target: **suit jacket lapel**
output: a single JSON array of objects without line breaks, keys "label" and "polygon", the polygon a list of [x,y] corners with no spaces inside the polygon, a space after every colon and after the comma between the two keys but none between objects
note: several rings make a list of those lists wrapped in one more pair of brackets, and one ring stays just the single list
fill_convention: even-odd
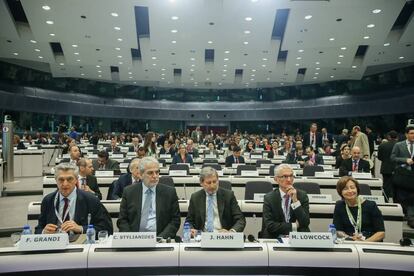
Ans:
[{"label": "suit jacket lapel", "polygon": [[205,191],[203,189],[202,192],[200,195],[199,205],[201,209],[200,210],[201,222],[201,226],[200,224],[201,229],[204,229],[205,222],[206,216],[206,200],[207,200]]},{"label": "suit jacket lapel", "polygon": [[217,194],[217,204],[218,212],[220,221],[221,223],[223,215],[224,209],[224,202],[225,204],[224,196],[223,192],[218,189]]},{"label": "suit jacket lapel", "polygon": [[[161,215],[162,217],[162,210],[163,204],[162,203],[163,198],[162,194],[162,190],[158,184],[156,187],[156,219],[157,233],[159,228],[160,230],[161,228],[160,224],[158,223],[162,221]],[[164,206],[166,205],[165,203]]]},{"label": "suit jacket lapel", "polygon": [[85,204],[82,204],[83,200],[83,198],[82,194],[81,194],[79,189],[77,189],[76,194],[77,194],[76,203],[74,218],[70,218],[79,224],[83,223],[79,220],[81,220],[81,218],[80,214],[85,214],[86,212],[86,210],[84,210]]},{"label": "suit jacket lapel", "polygon": [[282,202],[281,201],[281,195],[279,189],[280,188],[276,188],[275,193],[275,198],[276,210],[279,210],[279,216],[283,218],[283,221],[287,221],[286,220],[283,210],[281,206]]},{"label": "suit jacket lapel", "polygon": [[142,185],[144,185],[140,182],[141,183],[137,184],[136,207],[136,212],[137,212],[135,216],[136,216],[137,220],[137,227],[136,231],[139,232],[140,226],[141,215],[142,203]]}]

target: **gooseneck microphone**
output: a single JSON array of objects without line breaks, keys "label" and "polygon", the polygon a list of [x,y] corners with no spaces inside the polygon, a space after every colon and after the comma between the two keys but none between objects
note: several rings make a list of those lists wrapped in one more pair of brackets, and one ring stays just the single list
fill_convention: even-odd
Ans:
[{"label": "gooseneck microphone", "polygon": [[249,242],[254,242],[259,243],[259,241],[251,234],[249,234],[247,238]]}]

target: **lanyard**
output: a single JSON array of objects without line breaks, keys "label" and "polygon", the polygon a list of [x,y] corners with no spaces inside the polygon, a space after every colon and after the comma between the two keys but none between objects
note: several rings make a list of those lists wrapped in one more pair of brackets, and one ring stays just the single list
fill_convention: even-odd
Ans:
[{"label": "lanyard", "polygon": [[362,232],[362,213],[361,200],[358,196],[357,199],[358,207],[357,220],[356,222],[347,204],[345,202],[346,210],[347,214],[350,222],[354,228],[354,233],[357,234]]},{"label": "lanyard", "polygon": [[286,200],[290,201],[290,197],[284,198],[283,196],[282,198],[282,208],[285,218],[286,223],[289,223],[290,219],[290,205],[289,203],[287,208],[286,209],[285,202]]},{"label": "lanyard", "polygon": [[63,216],[63,220],[62,218],[59,214],[59,209],[58,211],[59,206],[58,201],[60,204],[60,196],[59,192],[58,192],[55,197],[54,203],[55,209],[55,214],[58,219],[61,225],[64,222],[69,213],[69,212],[72,202],[73,201],[69,200],[69,203],[65,213]]}]

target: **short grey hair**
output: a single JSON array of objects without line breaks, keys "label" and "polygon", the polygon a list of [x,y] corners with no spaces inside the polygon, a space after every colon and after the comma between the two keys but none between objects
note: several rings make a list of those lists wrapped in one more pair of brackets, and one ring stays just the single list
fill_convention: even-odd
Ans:
[{"label": "short grey hair", "polygon": [[131,161],[129,165],[129,171],[131,172],[132,170],[137,168],[138,169],[139,169],[139,165],[141,161],[139,158],[136,158],[132,160]]},{"label": "short grey hair", "polygon": [[281,164],[280,165],[275,167],[274,171],[274,175],[277,176],[279,176],[282,170],[287,169],[289,169],[293,171],[292,167],[288,164],[283,163]]},{"label": "short grey hair", "polygon": [[145,167],[151,164],[156,164],[159,168],[159,163],[157,159],[151,156],[148,156],[141,159],[139,164],[139,168],[141,175],[144,174],[145,170]]},{"label": "short grey hair", "polygon": [[212,176],[216,176],[218,179],[218,174],[216,170],[213,168],[209,166],[205,166],[207,167],[202,168],[200,172],[199,179],[200,179],[200,183],[204,182],[205,179]]},{"label": "short grey hair", "polygon": [[73,172],[76,177],[77,178],[79,174],[79,170],[78,167],[70,163],[61,163],[55,167],[55,171],[54,175],[56,180],[60,174],[60,172],[64,172],[73,171]]}]

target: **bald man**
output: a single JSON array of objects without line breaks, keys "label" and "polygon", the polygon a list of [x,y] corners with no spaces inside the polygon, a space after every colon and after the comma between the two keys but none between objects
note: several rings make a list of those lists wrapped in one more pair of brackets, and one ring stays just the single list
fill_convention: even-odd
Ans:
[{"label": "bald man", "polygon": [[361,158],[361,151],[359,147],[354,146],[351,151],[351,155],[352,157],[343,161],[339,169],[339,176],[347,176],[352,174],[352,172],[365,172],[369,173],[370,171],[370,166],[369,162]]}]

